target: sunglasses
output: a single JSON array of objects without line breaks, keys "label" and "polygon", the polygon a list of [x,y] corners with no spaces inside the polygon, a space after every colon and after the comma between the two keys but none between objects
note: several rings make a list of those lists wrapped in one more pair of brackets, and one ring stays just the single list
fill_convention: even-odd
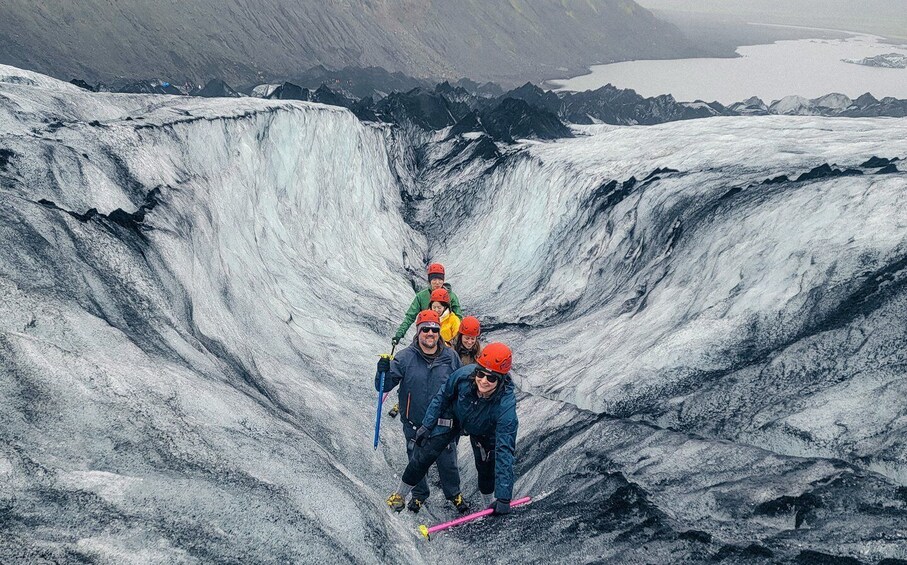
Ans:
[{"label": "sunglasses", "polygon": [[488,382],[494,384],[499,380],[500,376],[496,373],[480,369],[475,370],[475,378],[484,378]]},{"label": "sunglasses", "polygon": [[421,334],[422,333],[438,333],[440,332],[440,328],[428,327],[424,327],[420,329]]}]

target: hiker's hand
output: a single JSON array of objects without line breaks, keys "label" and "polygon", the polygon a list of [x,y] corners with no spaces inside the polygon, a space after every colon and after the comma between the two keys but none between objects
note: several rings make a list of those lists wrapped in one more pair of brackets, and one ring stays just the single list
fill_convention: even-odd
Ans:
[{"label": "hiker's hand", "polygon": [[503,515],[511,513],[510,500],[502,499],[497,499],[488,507],[493,510],[493,515]]},{"label": "hiker's hand", "polygon": [[379,359],[377,365],[377,369],[378,373],[386,373],[390,371],[390,357],[383,357]]},{"label": "hiker's hand", "polygon": [[429,430],[424,426],[420,426],[417,431],[415,437],[415,444],[420,447],[424,446],[427,441],[429,437]]}]

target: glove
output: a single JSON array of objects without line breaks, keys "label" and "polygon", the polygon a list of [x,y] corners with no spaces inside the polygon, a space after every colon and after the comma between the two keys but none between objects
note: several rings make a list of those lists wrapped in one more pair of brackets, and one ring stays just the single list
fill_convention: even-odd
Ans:
[{"label": "glove", "polygon": [[401,338],[396,336],[392,338],[391,342],[394,347],[400,343]]},{"label": "glove", "polygon": [[505,515],[511,513],[510,500],[504,499],[495,499],[489,508],[493,510],[492,515]]},{"label": "glove", "polygon": [[377,366],[377,373],[386,373],[390,371],[390,357],[383,357],[378,360]]},{"label": "glove", "polygon": [[415,444],[420,447],[424,446],[427,441],[429,437],[429,430],[424,426],[420,426],[417,431],[415,437]]}]

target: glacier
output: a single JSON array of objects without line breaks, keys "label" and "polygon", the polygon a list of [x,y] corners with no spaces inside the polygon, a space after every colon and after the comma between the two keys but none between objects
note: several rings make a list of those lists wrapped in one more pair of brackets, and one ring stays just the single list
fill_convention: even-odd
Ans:
[{"label": "glacier", "polygon": [[[574,126],[575,139],[502,145],[481,136],[448,136],[361,122],[343,108],[294,101],[190,98],[94,93],[35,73],[0,65],[0,351],[0,556],[4,562],[413,562],[813,562],[907,560],[904,369],[907,174],[898,170],[907,154],[907,120],[772,116],[711,118],[644,127]],[[415,526],[448,519],[453,512],[437,494],[419,515],[392,515],[382,503],[406,463],[397,421],[384,419],[381,448],[373,452],[374,367],[431,259],[443,262],[466,311],[480,316],[493,338],[513,345],[521,400],[516,493],[537,497],[530,508],[423,541]],[[464,495],[478,504],[470,453],[460,448]],[[865,163],[874,156],[899,159],[889,174]]]}]

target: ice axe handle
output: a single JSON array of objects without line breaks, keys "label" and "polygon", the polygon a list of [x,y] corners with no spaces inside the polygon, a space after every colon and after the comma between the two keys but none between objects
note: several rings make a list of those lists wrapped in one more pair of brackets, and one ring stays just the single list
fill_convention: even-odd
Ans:
[{"label": "ice axe handle", "polygon": [[383,398],[384,396],[383,391],[385,376],[385,372],[381,372],[379,379],[379,388],[377,400],[376,419],[374,434],[374,449],[377,450],[379,444],[380,426],[382,411]]},{"label": "ice axe handle", "polygon": [[[379,378],[379,387],[377,400],[376,417],[373,446],[374,450],[377,450],[379,444],[380,432],[380,425],[382,413],[382,406],[384,401],[389,393],[384,393],[383,389],[386,373],[381,371]],[[391,354],[382,354],[380,358],[387,358],[392,359],[394,350],[396,344],[392,343]]]},{"label": "ice axe handle", "polygon": [[[420,525],[419,530],[421,535],[429,540],[431,534],[451,528],[458,525],[470,522],[493,513],[492,509],[488,508],[456,519],[448,522],[429,527],[425,525]],[[523,505],[532,501],[531,497],[525,497],[510,503],[511,508]]]},{"label": "ice axe handle", "polygon": [[[379,388],[377,397],[376,420],[374,434],[373,448],[377,450],[379,444],[380,430],[380,425],[382,413],[382,407],[384,399],[386,395],[383,391],[386,373],[382,371],[379,376]],[[388,358],[392,356],[382,354],[381,358]]]}]

